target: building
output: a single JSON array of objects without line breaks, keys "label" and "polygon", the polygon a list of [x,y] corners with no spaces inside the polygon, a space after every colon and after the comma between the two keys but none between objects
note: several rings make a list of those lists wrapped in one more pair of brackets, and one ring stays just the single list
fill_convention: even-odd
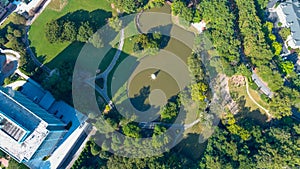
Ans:
[{"label": "building", "polygon": [[66,132],[65,128],[67,125],[59,119],[54,116],[50,114],[39,106],[27,98],[22,94],[20,92],[14,91],[8,88],[0,88],[0,131],[0,139],[1,137],[0,147],[3,151],[7,153],[12,157],[19,162],[26,162],[30,160],[34,155],[43,158],[48,155],[50,155],[55,148],[56,145]]},{"label": "building", "polygon": [[10,2],[8,1],[10,0],[0,0],[0,25],[4,22],[7,17],[15,10],[17,6],[14,4]]},{"label": "building", "polygon": [[286,42],[288,46],[294,49],[299,48],[300,48],[300,2],[297,0],[286,0],[286,1],[279,4],[275,9],[276,12],[278,16],[279,22],[281,23],[281,27],[287,27],[291,29],[291,35],[288,37]]},{"label": "building", "polygon": [[261,92],[262,92],[270,98],[274,97],[273,96],[273,93],[269,87],[263,82],[255,72],[253,72],[252,76],[251,76],[253,81],[255,82]]},{"label": "building", "polygon": [[24,164],[33,169],[41,168],[45,169],[50,168],[57,168],[65,159],[68,153],[72,148],[76,141],[84,131],[85,122],[87,117],[62,101],[56,101],[49,92],[44,90],[38,85],[38,84],[27,82],[17,91],[8,88],[0,87],[0,149],[8,154],[17,161]]}]

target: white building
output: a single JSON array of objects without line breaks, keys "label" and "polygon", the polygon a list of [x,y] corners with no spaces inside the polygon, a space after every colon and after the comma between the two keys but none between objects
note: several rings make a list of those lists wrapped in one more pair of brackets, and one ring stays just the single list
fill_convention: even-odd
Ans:
[{"label": "white building", "polygon": [[293,49],[300,48],[300,2],[297,0],[286,0],[286,1],[279,4],[275,9],[276,12],[278,16],[279,20],[282,24],[281,27],[287,27],[291,29],[291,34],[287,39],[286,44]]}]

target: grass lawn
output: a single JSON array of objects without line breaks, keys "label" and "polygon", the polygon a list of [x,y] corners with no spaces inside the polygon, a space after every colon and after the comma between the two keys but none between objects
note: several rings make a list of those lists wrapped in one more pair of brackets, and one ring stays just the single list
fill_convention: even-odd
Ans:
[{"label": "grass lawn", "polygon": [[[231,82],[229,82],[229,85],[230,91],[235,92],[239,93],[238,94],[238,98],[244,97],[244,98],[246,102],[245,101],[245,106],[243,107],[249,107],[251,112],[252,111],[259,109],[259,108],[250,98],[247,94],[246,90],[246,86],[245,85],[243,86],[237,87],[233,86]],[[261,110],[259,110],[263,113],[265,111]],[[256,99],[253,95],[252,97],[255,99]]]},{"label": "grass lawn", "polygon": [[265,108],[268,109],[270,108],[268,104],[264,101],[261,99],[260,94],[256,91],[250,88],[249,87],[249,91],[251,95],[256,101],[258,103]]},{"label": "grass lawn", "polygon": [[[68,47],[74,47],[68,50],[69,51],[75,50],[80,46],[76,45],[72,45],[72,43],[57,43],[53,44],[49,43],[45,36],[44,30],[47,23],[51,21],[59,18],[67,14],[80,10],[84,10],[90,12],[101,9],[100,10],[106,14],[102,15],[95,15],[101,17],[106,17],[108,14],[111,15],[111,8],[109,3],[105,0],[88,0],[84,1],[78,0],[69,0],[67,3],[60,11],[52,9],[53,7],[58,5],[52,3],[59,3],[62,1],[52,1],[51,3],[37,19],[32,25],[29,34],[29,39],[31,42],[31,46],[35,51],[40,60],[44,63],[48,63],[52,61],[55,57],[61,55],[64,51]],[[54,68],[57,62],[60,62],[60,60],[56,60],[56,62],[48,65],[50,68]],[[60,59],[66,59],[66,57],[60,57]],[[83,20],[86,18],[78,18]]]},{"label": "grass lawn", "polygon": [[[242,107],[249,108],[249,111],[243,111],[238,114],[238,116],[245,117],[252,119],[259,123],[261,125],[265,125],[266,119],[267,121],[267,116],[265,115],[265,111],[259,108],[250,98],[247,94],[245,85],[243,86],[237,87],[233,86],[231,82],[229,82],[229,85],[230,91],[238,93],[238,98],[239,98],[243,97],[245,101],[245,105]],[[251,95],[256,101],[258,103],[262,106],[267,109],[269,109],[269,106],[262,100],[257,92],[249,87],[249,91]]]}]

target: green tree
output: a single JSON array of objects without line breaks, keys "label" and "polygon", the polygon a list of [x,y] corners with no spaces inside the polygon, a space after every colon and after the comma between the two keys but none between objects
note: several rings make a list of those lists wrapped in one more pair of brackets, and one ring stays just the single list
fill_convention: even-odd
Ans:
[{"label": "green tree", "polygon": [[94,143],[92,144],[91,144],[90,148],[91,154],[95,156],[99,154],[101,150],[101,147]]},{"label": "green tree", "polygon": [[285,28],[281,28],[281,30],[279,32],[280,36],[283,38],[284,42],[290,34],[291,36],[291,33],[290,28],[289,28],[283,27]]},{"label": "green tree", "polygon": [[119,31],[122,29],[122,20],[121,20],[117,17],[111,17],[113,18],[109,18],[108,21],[109,26],[114,29],[114,30],[118,32]]},{"label": "green tree", "polygon": [[61,27],[58,23],[58,21],[51,21],[51,22],[46,24],[45,31],[46,36],[47,40],[51,43],[53,43],[61,41],[62,28]]},{"label": "green tree", "polygon": [[76,40],[77,34],[77,30],[74,22],[73,22],[68,21],[63,24],[62,40],[64,41],[68,41],[72,42]]},{"label": "green tree", "polygon": [[20,30],[16,29],[13,31],[13,35],[18,38],[20,38],[22,36],[22,32]]},{"label": "green tree", "polygon": [[289,75],[292,71],[293,73],[294,68],[294,64],[290,61],[283,61],[281,62],[280,63],[280,68],[282,72],[286,75]]},{"label": "green tree", "polygon": [[167,105],[162,108],[161,113],[161,119],[166,122],[170,122],[175,119],[178,113],[178,109],[177,105],[173,102],[169,102]]},{"label": "green tree", "polygon": [[90,22],[83,22],[85,23],[81,23],[81,25],[78,30],[77,39],[78,41],[83,42],[87,42],[90,37],[92,37],[93,33],[93,30],[89,23]]},{"label": "green tree", "polygon": [[133,123],[130,123],[122,127],[122,129],[123,133],[127,136],[136,138],[140,138],[141,136],[140,132],[141,130],[137,125]]},{"label": "green tree", "polygon": [[91,43],[94,47],[98,48],[102,48],[104,45],[104,44],[101,38],[99,33],[97,33],[93,34],[93,36],[89,39],[89,43]]},{"label": "green tree", "polygon": [[270,103],[270,112],[275,118],[280,119],[286,116],[290,116],[292,114],[291,109],[291,107],[290,103],[291,103],[290,99],[286,96],[275,95],[277,96],[273,97]]},{"label": "green tree", "polygon": [[280,55],[280,54],[282,50],[282,45],[281,44],[277,42],[273,42],[272,44],[272,48],[273,47],[275,51],[274,54],[276,55]]},{"label": "green tree", "polygon": [[195,102],[204,101],[205,97],[206,98],[205,94],[207,91],[207,87],[208,89],[207,85],[201,82],[197,83],[196,83],[192,85],[191,86],[191,94],[192,100],[197,101]]}]

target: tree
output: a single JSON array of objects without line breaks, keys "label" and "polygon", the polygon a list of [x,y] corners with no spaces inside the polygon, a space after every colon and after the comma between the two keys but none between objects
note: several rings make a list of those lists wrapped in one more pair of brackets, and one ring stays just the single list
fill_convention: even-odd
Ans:
[{"label": "tree", "polygon": [[251,77],[251,73],[252,74],[248,68],[247,69],[246,65],[242,64],[238,66],[237,69],[237,73],[247,77]]},{"label": "tree", "polygon": [[117,17],[111,17],[113,18],[109,18],[108,21],[109,26],[115,30],[117,32],[121,30],[122,28],[122,20],[121,20]]},{"label": "tree", "polygon": [[173,102],[169,102],[167,105],[162,108],[161,113],[161,119],[166,122],[170,122],[175,119],[178,113],[178,109],[177,105]]},{"label": "tree", "polygon": [[46,24],[45,32],[47,40],[51,43],[53,43],[61,41],[62,28],[61,27],[58,23],[58,21],[51,21],[51,22]]},{"label": "tree", "polygon": [[289,28],[283,27],[285,28],[281,28],[281,30],[279,32],[280,36],[283,38],[284,42],[287,38],[291,33],[291,32],[290,28]]},{"label": "tree", "polygon": [[191,94],[192,100],[197,102],[202,101],[204,101],[205,97],[206,98],[205,94],[207,91],[207,87],[208,89],[207,85],[201,82],[197,83],[196,83],[192,85],[191,86]]},{"label": "tree", "polygon": [[104,45],[104,44],[101,38],[99,33],[97,33],[93,34],[93,36],[89,39],[89,43],[91,43],[94,47],[98,48],[102,48]]},{"label": "tree", "polygon": [[192,22],[193,20],[194,15],[194,11],[185,4],[186,3],[180,0],[174,0],[174,2],[172,4],[171,8],[174,15],[178,15],[184,19],[184,20],[188,22]]},{"label": "tree", "polygon": [[286,116],[290,116],[292,114],[291,110],[290,99],[286,96],[275,95],[277,96],[273,97],[270,103],[270,112],[275,118],[280,119]]},{"label": "tree", "polygon": [[137,125],[133,123],[130,123],[122,127],[122,129],[123,133],[127,136],[136,138],[140,138],[141,136],[140,132],[141,130]]},{"label": "tree", "polygon": [[20,38],[22,35],[21,31],[17,29],[16,28],[13,32],[13,35],[18,38]]},{"label": "tree", "polygon": [[118,9],[130,14],[131,13],[137,12],[139,9],[145,5],[147,4],[144,4],[144,0],[110,0],[110,2],[114,4]]},{"label": "tree", "polygon": [[276,55],[280,55],[280,54],[282,50],[282,45],[281,44],[277,42],[273,42],[272,44],[272,48],[273,47],[275,51],[274,54]]},{"label": "tree", "polygon": [[78,30],[77,39],[78,41],[83,42],[87,42],[90,37],[92,37],[93,33],[93,30],[89,23],[90,22],[83,22],[85,23],[81,23],[81,25]]},{"label": "tree", "polygon": [[91,151],[90,149],[92,155],[96,156],[97,155],[100,153],[101,149],[102,148],[95,143],[93,143],[93,145],[92,143],[90,147]]},{"label": "tree", "polygon": [[72,42],[76,40],[77,34],[77,32],[76,27],[74,22],[68,21],[63,24],[62,40],[64,41],[68,41]]},{"label": "tree", "polygon": [[286,75],[289,75],[292,71],[293,73],[294,68],[294,64],[290,61],[283,61],[281,62],[280,63],[280,68],[282,72]]}]

